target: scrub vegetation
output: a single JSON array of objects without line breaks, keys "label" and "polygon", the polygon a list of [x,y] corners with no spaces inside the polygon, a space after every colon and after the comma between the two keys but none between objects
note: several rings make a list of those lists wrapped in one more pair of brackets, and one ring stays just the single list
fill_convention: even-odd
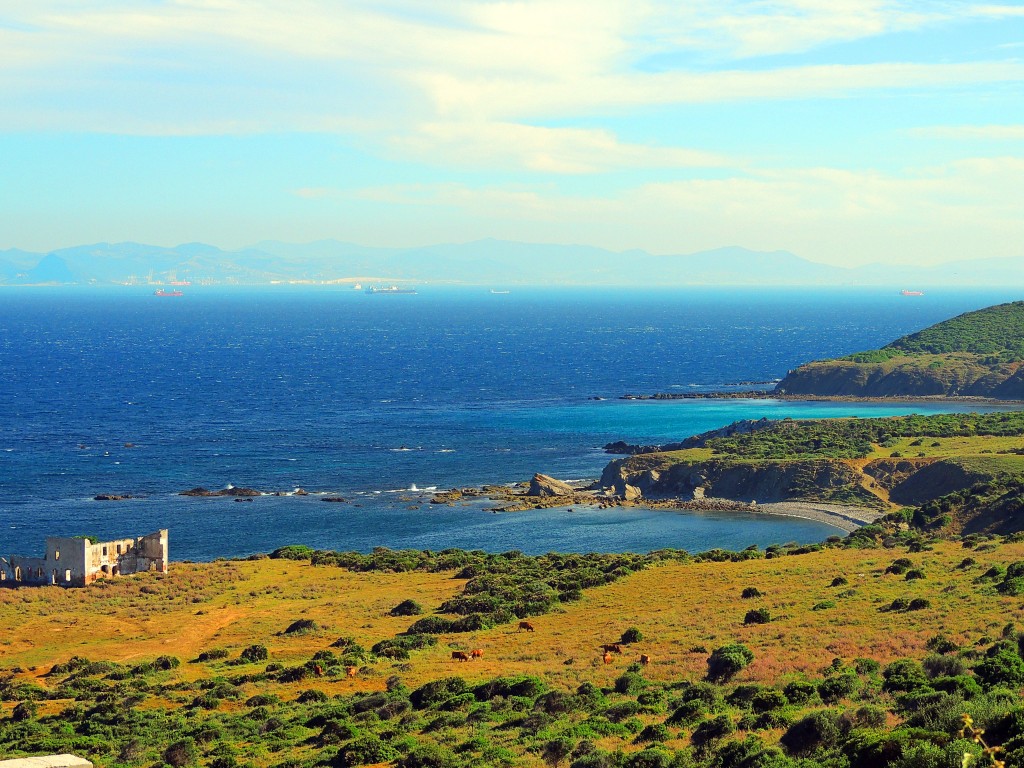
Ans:
[{"label": "scrub vegetation", "polygon": [[[961,735],[966,715],[987,743],[1004,747],[1009,766],[1024,760],[1024,663],[1019,628],[1024,628],[1024,544],[1019,537],[973,536],[960,541],[932,539],[890,521],[820,544],[694,554],[669,550],[643,555],[546,555],[376,551],[370,555],[279,549],[278,557],[173,566],[171,572],[111,581],[72,591],[51,587],[0,591],[0,620],[8,630],[0,646],[0,752],[12,755],[73,751],[106,766],[404,766],[688,766],[770,768],[792,766],[960,766],[965,754],[983,756],[971,732]],[[486,615],[480,626],[456,632],[442,623]],[[435,632],[412,631],[425,619],[440,620]],[[416,604],[423,614],[394,608]],[[520,630],[523,615],[535,631]]]}]

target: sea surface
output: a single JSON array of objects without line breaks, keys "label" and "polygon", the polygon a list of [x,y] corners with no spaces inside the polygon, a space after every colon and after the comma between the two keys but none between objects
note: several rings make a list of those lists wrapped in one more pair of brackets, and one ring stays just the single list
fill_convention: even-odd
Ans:
[{"label": "sea surface", "polygon": [[[697,289],[638,291],[523,289],[499,296],[480,289],[426,288],[415,295],[368,295],[347,289],[187,289],[181,298],[160,298],[145,289],[94,290],[0,289],[0,554],[41,554],[45,535],[127,536],[169,527],[173,559],[205,560],[264,552],[288,543],[347,550],[462,547],[498,551],[644,551],[664,547],[699,550],[820,540],[838,531],[821,523],[769,516],[584,508],[493,514],[481,502],[451,507],[428,504],[426,489],[522,481],[538,471],[565,479],[595,478],[611,458],[600,447],[611,441],[666,442],[751,417],[877,416],[946,410],[957,406],[745,400],[629,401],[622,394],[727,390],[778,379],[803,361],[868,349],[953,315],[1019,297],[1000,291],[934,292],[910,299],[892,291],[770,291]],[[262,496],[251,502],[181,497],[177,492],[198,486],[216,489],[230,485],[284,492],[305,488],[312,496]],[[120,502],[93,501],[100,492],[144,497]],[[349,503],[324,503],[318,494],[342,495]]]}]

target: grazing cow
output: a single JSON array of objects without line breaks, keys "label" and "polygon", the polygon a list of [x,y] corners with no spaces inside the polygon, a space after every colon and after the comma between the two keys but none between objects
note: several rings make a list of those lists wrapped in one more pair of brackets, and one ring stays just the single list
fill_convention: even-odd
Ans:
[{"label": "grazing cow", "polygon": [[602,650],[606,652],[611,652],[621,654],[623,653],[622,649],[620,644],[605,644],[601,646]]},{"label": "grazing cow", "polygon": [[346,673],[348,677],[353,678],[357,675],[358,668],[354,666],[347,666],[346,669]]},{"label": "grazing cow", "polygon": [[641,654],[639,659],[640,664],[645,666],[649,664],[651,660],[649,655],[645,654]]},{"label": "grazing cow", "polygon": [[603,656],[603,660],[604,664],[611,664],[612,662],[612,658],[613,658],[610,652],[605,652]]},{"label": "grazing cow", "polygon": [[518,625],[518,631],[524,630],[528,632],[534,632],[535,630],[534,626],[530,622],[526,621],[520,621]]},{"label": "grazing cow", "polygon": [[475,649],[471,651],[470,655],[472,659],[477,659],[481,658],[484,654],[483,649]]},{"label": "grazing cow", "polygon": [[316,664],[313,669],[314,674],[319,677],[324,675],[324,669],[320,664]]},{"label": "grazing cow", "polygon": [[462,651],[453,651],[451,654],[451,659],[461,661],[469,661],[470,659],[469,655]]}]

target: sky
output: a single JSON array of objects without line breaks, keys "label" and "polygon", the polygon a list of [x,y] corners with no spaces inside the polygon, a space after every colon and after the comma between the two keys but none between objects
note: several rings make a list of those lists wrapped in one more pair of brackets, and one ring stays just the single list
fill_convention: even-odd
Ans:
[{"label": "sky", "polygon": [[332,238],[376,246],[407,246],[494,238],[683,254],[732,244],[759,250],[788,250],[815,261],[846,267],[884,261],[923,265],[976,258],[1024,256],[1024,3],[860,0],[580,0],[503,2],[446,0],[0,0],[0,247],[44,251],[83,243],[133,241],[164,245],[200,241],[234,249],[268,239],[303,242]]}]

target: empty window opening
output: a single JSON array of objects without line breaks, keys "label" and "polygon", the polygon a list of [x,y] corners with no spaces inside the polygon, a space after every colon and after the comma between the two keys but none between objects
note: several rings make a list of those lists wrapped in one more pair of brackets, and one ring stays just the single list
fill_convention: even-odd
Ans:
[{"label": "empty window opening", "polygon": [[104,565],[102,566],[101,567],[101,572],[104,574],[109,574],[110,570],[108,565]]},{"label": "empty window opening", "polygon": [[122,546],[121,544],[117,544],[116,546],[116,550],[117,554],[121,554],[122,552]]},{"label": "empty window opening", "polygon": [[59,560],[60,558],[60,550],[55,550],[55,560]]},{"label": "empty window opening", "polygon": [[108,550],[107,546],[103,546],[102,550],[102,554],[103,556],[107,556],[108,554]]},{"label": "empty window opening", "polygon": [[71,582],[72,578],[72,573],[70,569],[66,569],[64,573],[64,581],[67,582]]}]

